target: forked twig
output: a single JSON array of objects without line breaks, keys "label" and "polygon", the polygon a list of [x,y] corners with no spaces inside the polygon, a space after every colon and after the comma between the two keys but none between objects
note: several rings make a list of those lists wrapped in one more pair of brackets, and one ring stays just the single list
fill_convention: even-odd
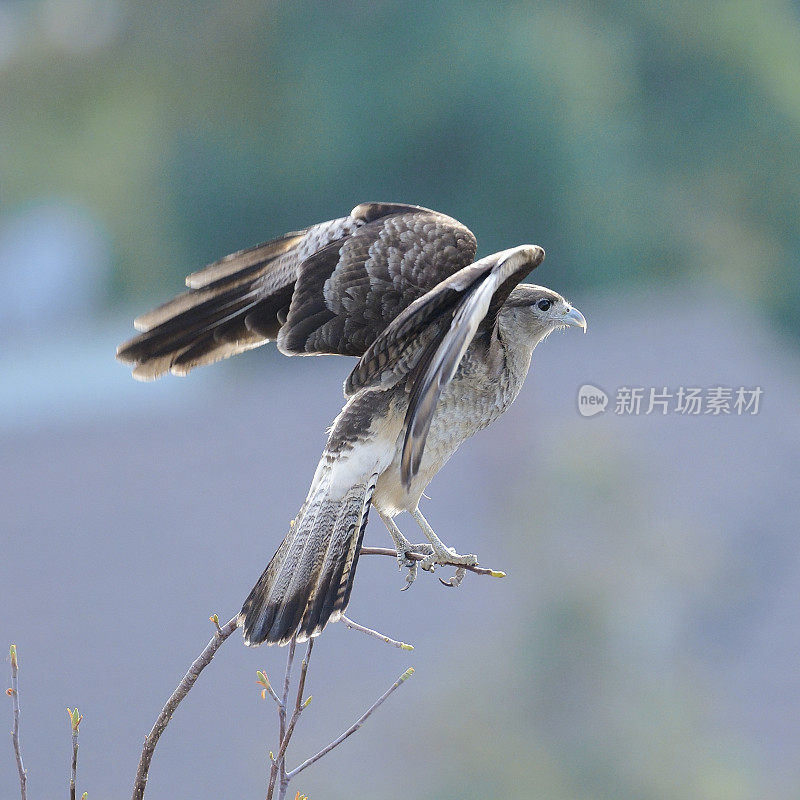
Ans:
[{"label": "forked twig", "polygon": [[20,710],[18,680],[18,661],[16,647],[13,643],[10,647],[11,675],[11,688],[7,690],[7,694],[12,697],[13,711],[13,726],[11,734],[19,776],[21,796],[21,800],[26,800],[26,793],[27,775],[23,763],[20,745],[19,728]]},{"label": "forked twig", "polygon": [[[294,655],[295,639],[289,642],[289,650],[285,675],[283,698],[279,698],[272,688],[264,671],[257,671],[258,682],[262,687],[262,696],[270,695],[278,709],[281,737],[277,754],[270,752],[271,768],[266,800],[272,800],[278,787],[278,800],[285,800],[287,788],[291,779],[304,769],[317,761],[360,728],[371,714],[406,680],[414,673],[413,668],[407,669],[367,710],[359,719],[326,747],[294,769],[287,771],[285,767],[286,752],[297,722],[302,712],[311,702],[311,696],[303,700],[307,672],[314,640],[309,639],[305,657],[302,662],[294,710],[286,725],[286,717],[289,686]],[[396,641],[361,626],[356,626],[383,640]]]},{"label": "forked twig", "polygon": [[179,704],[190,690],[202,671],[210,662],[218,649],[237,627],[238,614],[221,627],[216,614],[211,619],[216,628],[215,634],[201,653],[193,663],[162,709],[145,740],[136,775],[132,796],[133,800],[143,800],[150,765],[154,751],[159,739]]},{"label": "forked twig", "polygon": [[[277,755],[270,753],[271,763],[270,777],[266,798],[270,800],[273,796],[278,776],[280,775],[280,784],[279,797],[283,799],[288,783],[285,767],[285,753],[297,722],[301,713],[311,701],[310,697],[304,702],[302,698],[304,691],[308,665],[313,647],[313,639],[309,639],[305,656],[302,662],[295,707],[287,726],[286,719],[286,714],[292,667],[296,645],[296,640],[293,636],[289,644],[284,684],[283,698],[279,700],[273,691],[269,693],[277,703],[279,716],[280,742]],[[267,688],[268,684],[265,673],[259,672],[259,682]]]},{"label": "forked twig", "polygon": [[[308,705],[311,698],[302,699],[309,659],[313,645],[311,639],[301,669],[300,684],[294,711],[287,723],[287,706],[296,641],[292,639],[289,644],[282,696],[278,696],[263,672],[259,672],[259,682],[263,687],[265,697],[268,692],[278,707],[280,742],[278,756],[271,755],[272,761],[267,799],[271,800],[276,785],[279,785],[279,799],[284,797],[289,780],[300,771],[316,761],[357,730],[379,705],[409,677],[414,673],[410,667],[350,728],[320,752],[290,772],[285,769],[285,753],[300,714]],[[211,619],[216,629],[215,634],[192,664],[161,710],[151,730],[145,739],[134,782],[132,800],[143,800],[150,766],[156,745],[177,708],[222,644],[238,626],[238,615],[220,627],[218,616],[214,614]],[[13,665],[12,691],[15,695],[15,746],[22,790],[22,800],[26,800],[25,793],[25,775],[18,747],[18,703],[16,699],[16,669]],[[347,626],[404,649],[414,648],[345,618]],[[360,553],[364,555],[383,555],[396,557],[395,551],[387,548],[362,548]],[[466,568],[478,574],[503,577],[505,573],[474,566]],[[418,562],[424,558],[424,554],[409,552],[408,557]]]},{"label": "forked twig", "polygon": [[324,748],[292,770],[287,773],[287,781],[290,780],[302,771],[317,761],[341,743],[360,728],[371,714],[404,682],[414,673],[414,668],[408,668],[364,713],[358,720],[339,736]]}]

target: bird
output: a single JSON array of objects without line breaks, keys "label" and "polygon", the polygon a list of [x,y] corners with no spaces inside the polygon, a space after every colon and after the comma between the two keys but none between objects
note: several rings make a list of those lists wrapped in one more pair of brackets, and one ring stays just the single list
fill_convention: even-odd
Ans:
[{"label": "bird", "polygon": [[[392,537],[399,567],[408,569],[406,589],[417,577],[417,565],[431,573],[439,564],[457,568],[449,585],[459,585],[467,567],[477,564],[476,554],[461,554],[441,541],[418,507],[425,488],[462,442],[497,419],[513,403],[528,373],[534,348],[553,331],[569,327],[587,328],[584,316],[555,291],[522,281],[544,260],[545,250],[537,245],[521,245],[475,260],[478,240],[466,226],[448,215],[413,204],[373,202],[359,204],[346,216],[317,224],[232,254],[188,276],[186,291],[133,321],[139,334],[117,348],[117,358],[132,366],[135,379],[149,381],[168,373],[179,374],[273,341],[287,357],[332,354],[358,358],[344,385],[345,404],[333,423],[305,501],[282,542],[245,601],[237,620],[247,645],[287,643],[317,637],[328,624],[341,618],[348,606],[369,511],[374,507]],[[401,512],[409,512],[426,538],[423,544],[411,544],[394,520]]]}]

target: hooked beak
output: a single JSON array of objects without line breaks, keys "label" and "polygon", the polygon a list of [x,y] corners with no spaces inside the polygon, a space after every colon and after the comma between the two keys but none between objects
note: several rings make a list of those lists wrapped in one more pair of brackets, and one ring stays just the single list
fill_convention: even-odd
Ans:
[{"label": "hooked beak", "polygon": [[573,307],[569,307],[567,311],[560,317],[559,321],[567,326],[581,327],[586,334],[587,327],[587,323],[585,318],[579,310]]}]

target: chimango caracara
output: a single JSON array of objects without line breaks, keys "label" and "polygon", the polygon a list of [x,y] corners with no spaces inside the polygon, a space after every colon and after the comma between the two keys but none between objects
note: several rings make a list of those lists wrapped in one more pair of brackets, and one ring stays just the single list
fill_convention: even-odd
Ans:
[{"label": "chimango caracara", "polygon": [[[273,341],[284,355],[339,354],[359,359],[344,385],[347,402],[334,422],[306,499],[290,529],[245,602],[240,617],[247,644],[279,643],[316,636],[347,608],[370,506],[374,506],[393,537],[400,565],[408,568],[409,584],[417,573],[408,552],[424,552],[423,570],[442,563],[458,567],[455,584],[477,560],[475,555],[460,555],[438,538],[417,507],[425,487],[463,441],[492,422],[510,406],[524,382],[535,346],[554,330],[568,326],[587,327],[583,315],[555,291],[521,282],[545,257],[542,247],[524,244],[475,261],[477,238],[457,220],[418,206],[365,202],[346,215],[233,254],[187,277],[188,291],[134,321],[140,334],[118,348],[118,358],[133,365],[133,377],[150,381],[169,371],[182,376],[194,368]],[[392,519],[402,511],[409,511],[428,540],[425,545],[411,545]]]}]

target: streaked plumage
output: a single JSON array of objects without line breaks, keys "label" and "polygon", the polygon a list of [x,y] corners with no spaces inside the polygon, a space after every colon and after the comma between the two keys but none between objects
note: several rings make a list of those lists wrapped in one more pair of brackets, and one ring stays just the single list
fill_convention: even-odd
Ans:
[{"label": "streaked plumage", "polygon": [[[305,502],[290,530],[241,609],[245,638],[249,644],[285,642],[317,635],[328,622],[339,618],[347,606],[370,504],[387,520],[403,510],[415,511],[424,487],[465,438],[489,424],[513,402],[526,376],[534,346],[556,327],[586,324],[581,315],[553,291],[518,283],[545,258],[542,248],[532,245],[518,247],[475,261],[476,237],[458,221],[432,210],[399,204],[369,203],[357,206],[349,216],[316,225],[227,257],[186,278],[190,290],[134,321],[141,334],[118,348],[118,358],[133,365],[134,377],[150,381],[169,371],[182,375],[194,368],[274,340],[285,355],[341,354],[359,358],[345,385],[346,405],[337,418]],[[459,564],[475,558],[444,550],[428,527],[431,554],[422,567],[429,568],[442,561]],[[409,543],[390,527],[401,565]]]}]

